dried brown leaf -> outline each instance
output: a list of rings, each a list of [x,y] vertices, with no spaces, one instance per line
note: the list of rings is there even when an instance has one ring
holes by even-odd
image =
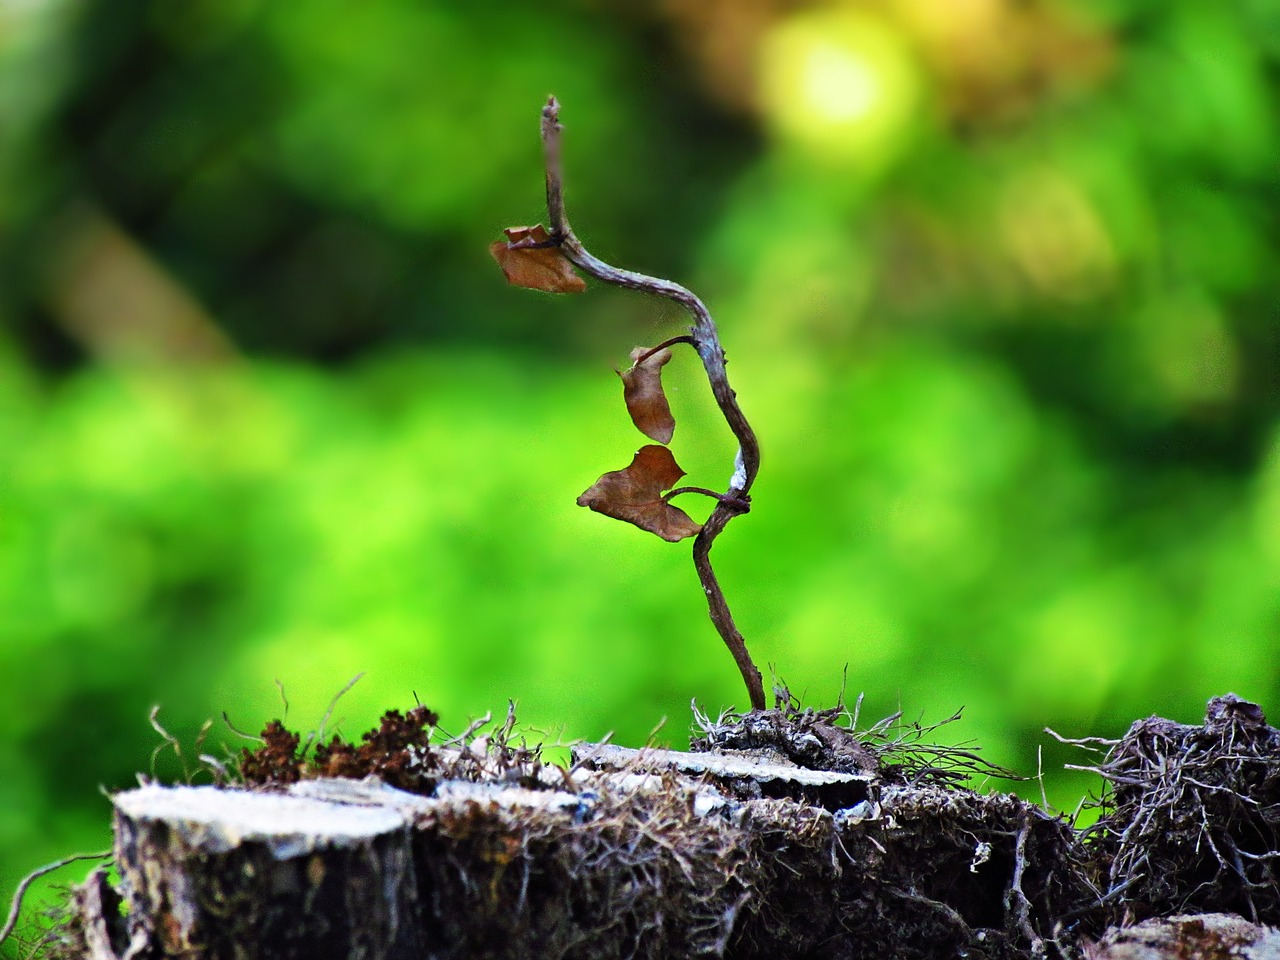
[[[535,247],[520,247],[512,245],[527,239],[537,242],[549,240],[549,234],[541,225],[505,228],[507,241],[497,241],[490,245],[490,252],[511,284],[554,293],[578,293],[586,291],[586,284],[557,246]]]
[[[671,351],[665,348],[641,360],[650,348],[638,347],[631,351],[632,367],[620,373],[624,388],[624,399],[634,424],[647,436],[663,444],[670,443],[674,432],[675,422],[661,383],[661,369],[672,357]]]
[[[702,527],[681,510],[662,499],[662,492],[671,489],[685,474],[666,447],[651,444],[641,448],[627,468],[604,474],[578,498],[577,503],[608,516],[631,523],[668,541],[675,542],[699,533]]]

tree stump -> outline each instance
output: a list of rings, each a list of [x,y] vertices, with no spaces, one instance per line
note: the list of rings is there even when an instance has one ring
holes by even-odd
[[[128,956],[130,944],[146,943],[156,956],[216,958],[574,957],[794,956],[871,957],[906,939],[905,956],[932,956],[947,943],[985,944],[989,956],[1021,956],[1045,899],[1061,893],[1040,858],[1073,841],[1067,826],[1011,797],[879,786],[867,775],[803,770],[776,761],[596,747],[557,789],[444,780],[429,797],[395,789],[375,780],[307,779],[277,791],[149,786],[115,796],[116,856],[129,923],[94,922],[114,951],[95,960]],[[1032,866],[1015,867],[1015,845],[1029,852]]]
[[[1027,960],[1048,956],[1128,958],[1209,956],[1210,946],[1260,958],[1274,956],[1280,891],[1273,882],[1280,733],[1244,700],[1213,699],[1202,728],[1145,719],[1111,746],[1097,772],[1117,784],[1088,842],[1065,821],[1009,794],[980,794],[957,785],[947,769],[875,761],[812,717],[756,714],[701,753],[580,745],[568,770],[550,766],[500,737],[438,748],[414,733],[420,721],[394,713],[359,747],[307,762],[292,738],[262,747],[279,777],[250,788],[146,786],[114,796],[118,890],[99,869],[75,892],[73,919],[52,957],[108,960],[294,958],[674,958],[708,956],[750,960],[778,957]],[[333,767],[380,770],[414,789],[394,789],[377,776],[323,776]],[[1255,921],[1244,925],[1209,916],[1224,909]],[[837,769],[804,767],[792,758],[814,756]],[[1118,931],[1152,915],[1174,919]],[[1142,829],[1152,834],[1140,852],[1132,844]]]
[[[147,787],[115,796],[115,857],[132,923],[142,927],[163,956],[316,958],[325,956],[403,960],[420,956],[419,897],[407,818],[395,807],[336,803],[297,795],[200,787]]]

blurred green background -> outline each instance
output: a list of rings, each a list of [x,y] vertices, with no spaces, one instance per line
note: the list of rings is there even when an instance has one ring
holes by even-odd
[[[184,744],[224,709],[244,729],[282,713],[305,732],[352,675],[367,673],[336,709],[347,736],[421,697],[451,730],[513,698],[532,736],[640,742],[666,716],[659,740],[686,744],[691,697],[711,711],[746,703],[739,676],[708,621],[688,551],[574,506],[574,497],[644,442],[627,420],[613,367],[686,323],[672,305],[595,284],[587,296],[561,298],[508,287],[485,249],[504,226],[544,220],[538,110],[551,91],[563,101],[569,211],[584,242],[606,260],[688,282],[717,315],[738,394],[764,445],[754,509],[717,542],[718,571],[754,655],[814,705],[865,690],[869,719],[899,708],[928,722],[967,708],[951,738],[975,738],[994,760],[1034,774],[1041,745],[1049,801],[1070,811],[1093,782],[1060,769],[1072,757],[1041,733],[1116,735],[1151,712],[1194,722],[1208,697],[1231,690],[1280,711],[1280,207],[1280,8],[1272,1],[831,0],[550,0],[535,6],[431,2],[6,0],[0,17],[0,892],[42,861],[108,844],[108,805],[98,788],[126,788],[151,762],[150,706]],[[693,483],[724,488],[734,452],[692,355],[666,368],[679,426],[672,447]]]

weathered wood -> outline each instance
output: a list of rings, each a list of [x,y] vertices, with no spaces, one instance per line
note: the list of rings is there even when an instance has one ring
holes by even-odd
[[[634,749],[608,744],[578,744],[572,750],[573,765],[593,770],[633,773],[673,770],[692,778],[704,778],[727,796],[743,799],[766,797],[804,800],[829,810],[846,809],[871,799],[876,778],[870,774],[808,769],[782,760],[767,759],[736,752],[685,752],[654,748]]]
[[[83,960],[133,960],[142,955],[149,945],[149,937],[144,929],[136,929],[130,938],[125,931],[125,920],[120,911],[121,896],[108,882],[106,870],[100,867],[94,869],[83,884],[76,888],[73,898],[85,949]]]
[[[1149,920],[1132,927],[1111,929],[1088,953],[1089,960],[1188,960],[1192,958],[1240,958],[1244,960],[1280,960],[1280,930],[1251,923],[1234,914],[1208,913]]]
[[[201,787],[145,787],[115,796],[115,856],[134,934],[143,933],[164,956],[223,958],[259,957],[286,960],[331,956],[383,960],[407,960],[421,955],[418,895],[407,818],[394,807],[332,803],[303,796]]]
[[[963,791],[873,786],[865,775],[816,771],[740,756],[593,748],[563,789],[529,789],[504,783],[440,782],[431,796],[406,793],[375,780],[306,779],[281,792],[148,787],[116,796],[117,859],[134,938],[143,933],[159,955],[191,957],[410,957],[575,958],[810,955],[874,958],[890,944],[909,944],[898,956],[933,956],[942,945],[983,945],[989,956],[1020,956],[1018,945],[1038,936],[1051,904],[1075,895],[1050,879],[1058,849],[1072,840],[1066,827],[1011,797],[983,797]],[[1027,860],[1019,867],[1014,845],[1023,847]]]

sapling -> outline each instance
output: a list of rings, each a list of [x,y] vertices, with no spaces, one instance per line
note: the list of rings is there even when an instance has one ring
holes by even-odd
[[[605,282],[673,300],[687,309],[694,319],[688,334],[674,337],[652,347],[638,347],[631,352],[632,366],[621,374],[626,406],[636,427],[655,443],[642,446],[628,467],[603,474],[577,501],[581,506],[630,523],[672,542],[694,537],[693,560],[708,602],[711,620],[733,656],[747,688],[753,711],[766,709],[762,678],[734,621],[710,561],[710,548],[731,519],[750,510],[750,492],[760,464],[758,440],[741,410],[726,375],[725,358],[716,326],[703,301],[681,284],[611,266],[588,252],[571,228],[564,205],[559,105],[553,96],[542,109],[541,134],[544,148],[549,226],[506,228],[506,240],[493,243],[490,249],[510,283],[555,293],[583,292],[587,286],[574,268]],[[738,444],[732,477],[724,494],[701,487],[676,486],[685,474],[666,445],[672,440],[675,423],[662,388],[661,371],[675,346],[691,346],[700,357],[716,402]],[[671,502],[675,497],[693,493],[709,496],[717,502],[707,520],[700,525]]]

